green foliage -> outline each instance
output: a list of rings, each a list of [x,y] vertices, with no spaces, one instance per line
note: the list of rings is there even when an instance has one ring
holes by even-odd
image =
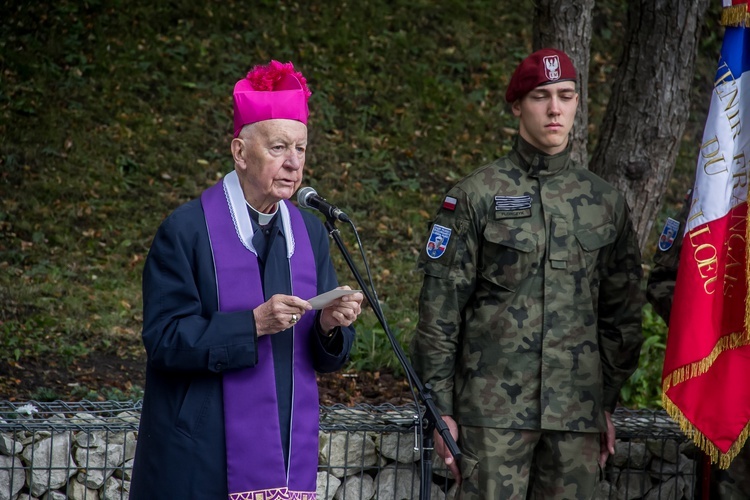
[[[416,322],[416,302],[420,281],[413,264],[441,195],[462,176],[508,150],[517,124],[502,99],[513,68],[530,50],[534,2],[387,0],[364,2],[214,1],[62,0],[55,2],[4,2],[0,27],[0,365],[49,357],[71,366],[82,358],[103,352],[122,357],[142,355],[139,333],[142,319],[140,273],[153,236],[161,220],[178,205],[194,197],[230,170],[231,86],[256,63],[291,60],[306,75],[312,91],[309,144],[305,182],[346,209],[356,222],[388,321],[402,343],[407,341]],[[592,138],[607,102],[609,82],[623,42],[626,1],[607,0],[596,3],[597,28],[592,41],[590,104]],[[361,319],[354,363],[362,369],[396,366],[379,325],[368,313]],[[342,283],[353,284],[347,267],[334,248],[334,258]],[[704,49],[710,66],[715,63],[717,39],[707,39]],[[692,171],[695,156],[681,155],[678,171]],[[351,234],[341,231],[350,250],[357,250]]]
[[[30,399],[34,401],[43,402],[50,402],[58,400],[64,399],[64,395],[60,394],[56,391],[52,389],[45,387],[39,387],[30,395]]]
[[[405,372],[394,351],[393,345],[387,336],[383,328],[375,317],[374,313],[370,312],[361,316],[357,328],[357,333],[351,356],[352,360],[351,367],[360,371],[369,371],[388,370],[396,376],[403,376]],[[389,328],[402,352],[406,353],[405,333],[403,329],[389,325]]]
[[[643,330],[644,342],[641,349],[641,354],[638,367],[632,376],[628,379],[621,392],[621,402],[624,406],[634,408],[661,408],[662,382],[662,367],[666,345],[667,331],[666,324],[653,310],[648,303],[643,309]]]

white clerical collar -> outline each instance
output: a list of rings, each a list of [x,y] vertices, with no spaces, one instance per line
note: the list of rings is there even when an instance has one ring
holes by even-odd
[[[250,215],[247,209],[249,205],[246,201],[236,171],[232,171],[224,177],[223,185],[228,204],[238,237],[245,247],[256,255],[258,254],[252,242],[253,233],[254,233]],[[291,223],[288,206],[283,201],[276,204],[280,216],[287,247],[287,259],[293,255],[295,244],[291,228]],[[272,218],[274,214],[258,214],[265,215]],[[262,225],[262,219],[259,219]]]
[[[246,201],[247,207],[253,211],[257,215],[258,223],[262,226],[264,226],[271,222],[278,210],[278,203],[275,209],[272,213],[264,213],[259,211]]]

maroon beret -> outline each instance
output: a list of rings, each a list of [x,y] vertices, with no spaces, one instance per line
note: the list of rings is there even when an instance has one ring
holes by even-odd
[[[544,48],[533,53],[526,58],[518,65],[513,74],[506,92],[506,100],[509,104],[521,98],[538,86],[563,81],[576,80],[576,70],[568,56],[562,51],[550,48]]]

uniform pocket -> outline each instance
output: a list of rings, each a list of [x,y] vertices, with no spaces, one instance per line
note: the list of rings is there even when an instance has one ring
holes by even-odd
[[[451,220],[441,220],[443,224],[433,223],[428,241],[419,256],[417,268],[429,276],[442,279],[449,278],[455,267],[461,259],[465,257],[466,247],[465,236],[469,222],[461,219]]]
[[[478,484],[478,460],[464,453],[461,457],[460,464],[460,469],[462,480],[474,484]]]
[[[535,260],[536,256],[537,238],[533,233],[495,221],[489,221],[484,229],[483,236],[484,242],[481,246],[480,255],[480,273],[485,280],[514,292],[537,264]]]
[[[581,246],[585,251],[592,252],[597,250],[615,241],[617,235],[615,226],[610,221],[597,227],[589,229],[580,229],[575,233],[578,241]]]
[[[177,430],[190,437],[199,429],[204,419],[204,417],[211,402],[211,392],[214,387],[220,387],[214,381],[206,379],[197,379],[191,382],[180,407],[175,424]]]
[[[585,256],[587,266],[590,270],[595,263],[599,254],[599,250],[615,241],[617,236],[617,231],[613,223],[609,221],[594,228],[580,229],[575,232],[575,236]]]

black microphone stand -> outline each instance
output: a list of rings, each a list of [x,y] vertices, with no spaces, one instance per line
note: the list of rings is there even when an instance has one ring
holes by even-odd
[[[325,226],[336,243],[367,300],[375,313],[389,340],[398,360],[405,370],[408,379],[416,389],[418,396],[425,408],[422,427],[422,475],[420,487],[420,500],[429,500],[432,480],[432,454],[434,443],[433,436],[431,436],[436,428],[458,465],[461,458],[461,453],[446,424],[440,415],[432,398],[430,385],[422,383],[411,365],[398,342],[393,335],[389,328],[379,303],[373,295],[353,262],[350,255],[342,241],[339,230],[335,226],[336,218],[326,215],[326,221]]]

